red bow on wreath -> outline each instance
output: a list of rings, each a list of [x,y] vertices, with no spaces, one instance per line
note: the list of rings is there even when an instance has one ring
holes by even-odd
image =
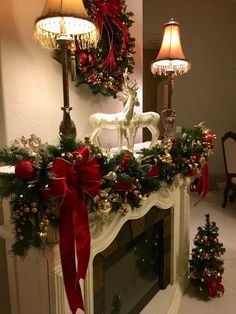
[[[214,279],[209,279],[205,280],[205,286],[208,288],[210,296],[213,297],[215,297],[216,296],[218,291],[220,291],[223,295],[224,291],[224,286],[221,282],[222,280],[222,276],[218,276]]]
[[[127,26],[122,23],[117,17],[121,14],[122,10],[122,7],[120,3],[120,0],[109,0],[105,1],[99,0],[94,0],[94,3],[98,9],[96,13],[96,22],[98,26],[100,34],[102,35],[103,30],[103,26],[105,27],[107,31],[110,49],[106,59],[104,62],[105,67],[106,66],[110,65],[110,66],[113,71],[116,67],[116,62],[114,54],[115,50],[113,41],[114,37],[113,30],[111,23],[114,23],[123,33],[124,50],[125,48],[126,50],[126,45],[128,41],[128,30]]]
[[[70,308],[73,314],[75,314],[77,309],[84,309],[82,296],[80,287],[79,280],[85,278],[90,254],[90,236],[87,206],[85,202],[83,192],[93,197],[98,193],[101,182],[101,169],[96,157],[90,159],[88,147],[81,147],[73,153],[76,160],[75,165],[61,158],[56,158],[50,171],[56,176],[50,180],[50,186],[48,190],[44,190],[43,194],[45,198],[52,196],[61,196],[63,199],[60,210],[59,221],[60,248],[61,260],[65,288]],[[76,270],[75,254],[77,257],[77,268]]]

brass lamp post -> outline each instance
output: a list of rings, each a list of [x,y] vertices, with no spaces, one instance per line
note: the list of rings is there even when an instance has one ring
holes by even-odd
[[[161,115],[165,132],[168,134],[172,128],[176,115],[175,111],[171,108],[172,102],[174,76],[188,72],[190,69],[190,64],[185,57],[182,48],[180,37],[180,24],[172,19],[168,23],[164,24],[164,32],[161,47],[157,56],[154,62],[152,63],[151,68],[152,73],[156,76],[159,75],[163,75],[168,76],[168,103],[167,108],[162,109]]]
[[[62,72],[63,80],[63,98],[64,100],[62,109],[63,111],[63,119],[60,124],[59,131],[60,136],[63,137],[71,136],[76,137],[76,127],[70,116],[70,112],[72,109],[69,104],[68,68],[67,56],[68,54],[68,50],[72,45],[72,52],[76,40],[76,42],[83,50],[92,46],[96,46],[98,39],[98,33],[95,24],[90,19],[87,13],[82,0],[47,0],[41,16],[35,20],[35,37],[43,47],[50,49],[59,49],[61,53]]]

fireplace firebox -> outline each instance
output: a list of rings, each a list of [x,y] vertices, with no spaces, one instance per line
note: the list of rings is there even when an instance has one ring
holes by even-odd
[[[170,209],[163,209],[153,206],[144,217],[134,220],[130,220],[125,223],[112,243],[104,250],[96,255],[93,261],[93,278],[94,300],[94,314],[109,314],[113,313],[132,314],[138,314],[158,291],[160,289],[165,289],[170,282],[170,257],[171,235],[171,220]]]

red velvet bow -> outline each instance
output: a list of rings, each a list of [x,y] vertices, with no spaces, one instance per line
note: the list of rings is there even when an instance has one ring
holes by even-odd
[[[121,14],[122,8],[121,3],[120,5],[120,0],[109,0],[105,1],[99,0],[94,0],[94,3],[98,9],[96,13],[96,23],[97,23],[100,34],[102,35],[103,30],[103,26],[107,29],[108,37],[110,48],[108,55],[104,63],[105,67],[106,66],[110,64],[112,70],[116,69],[116,62],[114,57],[114,53],[113,36],[114,38],[113,30],[111,24],[112,23],[116,24],[117,27],[122,30],[124,37],[123,35],[124,48],[125,48],[128,41],[128,30],[127,26],[120,21],[117,17]]]
[[[220,291],[223,295],[224,291],[224,286],[221,282],[223,277],[219,276],[214,279],[209,279],[205,280],[205,284],[209,291],[209,293],[211,297],[215,297],[216,296],[218,291]]]
[[[62,269],[66,292],[70,308],[73,314],[75,314],[77,309],[84,309],[82,296],[80,287],[79,280],[85,278],[90,254],[90,235],[88,219],[88,213],[86,204],[84,200],[84,192],[93,197],[98,193],[101,182],[101,169],[96,157],[90,159],[88,147],[81,147],[73,153],[74,157],[81,155],[76,160],[75,165],[61,158],[56,158],[53,164],[51,171],[56,177],[51,180],[49,189],[43,191],[43,195],[47,198],[51,196],[62,196],[63,200],[61,206],[59,219],[60,249]],[[75,247],[77,258],[77,270],[75,259]]]

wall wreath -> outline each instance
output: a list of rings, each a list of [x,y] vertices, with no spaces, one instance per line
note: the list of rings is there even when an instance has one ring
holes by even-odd
[[[85,82],[92,89],[93,93],[101,93],[104,95],[116,97],[117,93],[122,90],[123,78],[123,74],[126,68],[128,68],[128,72],[131,74],[134,66],[134,60],[133,56],[134,52],[135,40],[130,34],[129,30],[133,23],[132,17],[133,13],[127,11],[127,5],[125,4],[125,0],[84,0],[84,3],[90,17],[97,23],[101,38],[98,43],[97,48],[82,50],[77,46],[75,47],[76,73],[76,85],[79,86]]]

